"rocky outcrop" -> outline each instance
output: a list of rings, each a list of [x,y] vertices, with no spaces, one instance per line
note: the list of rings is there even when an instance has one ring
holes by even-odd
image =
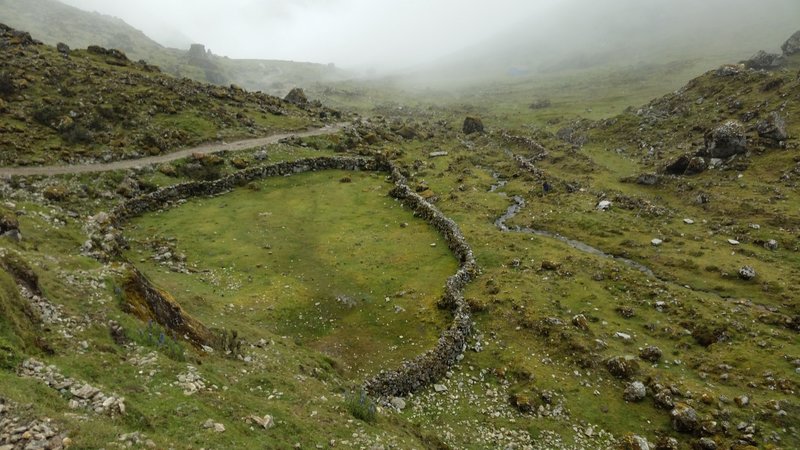
[[[756,126],[756,130],[760,137],[776,142],[785,141],[788,137],[785,121],[778,112],[772,112],[768,117],[761,121]]]
[[[742,62],[746,68],[760,70],[771,70],[779,68],[784,64],[785,60],[782,55],[770,53],[760,50],[748,59]]]
[[[715,128],[705,135],[705,147],[704,156],[709,156],[712,158],[727,158],[739,154],[743,154],[747,152],[747,142],[745,128],[741,123],[735,120],[729,120]]]
[[[465,118],[462,128],[463,133],[468,135],[475,133],[484,133],[484,126],[481,119],[476,117],[469,116]]]
[[[796,31],[781,47],[784,56],[790,56],[800,52],[800,31]]]
[[[301,106],[307,104],[308,100],[302,88],[294,87],[284,98],[284,100],[295,105]]]
[[[682,155],[671,162],[663,169],[666,174],[677,175],[694,175],[703,172],[708,166],[708,165],[704,158],[699,156],[693,156],[688,154],[686,155]]]
[[[204,325],[185,312],[174,298],[167,292],[157,288],[137,269],[131,265],[130,272],[123,286],[125,301],[124,309],[129,313],[133,314],[145,321],[153,320],[170,330],[175,332],[182,336],[198,348],[204,346],[211,346],[215,341],[213,333]]]

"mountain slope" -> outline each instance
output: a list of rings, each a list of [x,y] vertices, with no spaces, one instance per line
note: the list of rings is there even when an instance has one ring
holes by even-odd
[[[327,114],[324,109],[308,104],[299,107],[266,94],[248,92],[236,87],[219,87],[161,74],[157,67],[130,61],[123,53],[94,46],[86,50],[62,51],[38,43],[27,34],[0,25],[1,40],[0,57],[4,62],[0,75],[0,108],[4,113],[0,119],[0,165],[15,165],[90,162],[100,159],[107,161],[162,153],[172,149],[223,139],[260,136],[280,130],[293,130],[311,125]]]
[[[321,64],[271,60],[238,60],[214,55],[199,46],[184,50],[164,47],[121,19],[94,12],[89,12],[52,0],[0,0],[0,22],[17,29],[29,31],[34,37],[52,45],[62,42],[77,48],[85,48],[93,44],[124,51],[133,61],[144,60],[170,74],[221,85],[233,83],[246,88],[282,95],[299,84],[341,79],[346,75],[333,67]]]

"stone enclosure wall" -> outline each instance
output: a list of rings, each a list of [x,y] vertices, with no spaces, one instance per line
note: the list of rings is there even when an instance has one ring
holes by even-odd
[[[472,251],[455,222],[445,216],[434,206],[412,190],[398,168],[386,159],[358,157],[318,157],[245,169],[214,181],[196,181],[174,185],[125,201],[114,209],[104,221],[105,229],[96,231],[93,235],[103,237],[105,242],[113,242],[111,256],[124,260],[119,247],[119,228],[129,219],[147,212],[166,208],[175,205],[177,201],[196,196],[206,196],[219,194],[259,179],[320,170],[361,170],[389,172],[394,187],[389,194],[401,201],[432,226],[443,236],[460,263],[459,270],[447,279],[444,294],[438,305],[453,312],[453,322],[443,332],[433,348],[411,360],[403,362],[399,368],[382,371],[364,383],[364,388],[369,394],[379,397],[401,396],[418,390],[441,378],[460,358],[466,348],[472,325],[469,307],[463,296],[463,289],[477,274],[479,270]],[[135,305],[148,311],[136,311],[138,315],[149,315],[164,326],[187,335],[195,345],[210,345],[211,336],[200,322],[185,314],[169,294],[157,288],[134,267],[125,290],[139,293],[143,301]],[[116,234],[118,238],[108,239],[109,234]]]

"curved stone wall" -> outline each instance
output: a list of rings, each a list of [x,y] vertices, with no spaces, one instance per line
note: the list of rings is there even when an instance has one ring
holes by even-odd
[[[373,396],[400,396],[420,389],[441,378],[460,358],[466,348],[472,325],[469,307],[463,296],[463,289],[479,272],[473,253],[455,222],[448,218],[434,206],[412,190],[396,165],[382,158],[348,157],[318,157],[245,169],[214,181],[196,181],[169,186],[126,201],[114,208],[105,220],[92,221],[99,229],[89,230],[91,237],[97,241],[93,248],[107,249],[110,256],[125,261],[119,247],[120,239],[119,228],[126,220],[147,212],[169,207],[178,201],[192,197],[220,194],[258,179],[312,171],[331,170],[364,170],[389,172],[394,187],[389,194],[401,201],[432,226],[443,236],[460,263],[459,270],[446,280],[444,294],[438,305],[453,312],[453,320],[450,326],[443,332],[433,348],[409,361],[404,361],[399,368],[382,371],[364,383],[364,389]],[[147,306],[152,316],[164,326],[171,327],[175,324],[194,324],[200,331],[201,324],[184,313],[169,296],[153,286],[138,270],[134,269],[136,276],[129,278],[129,283],[139,283],[138,291],[147,293],[147,301],[139,304]],[[206,344],[199,337],[206,333],[200,332],[191,336],[195,344]],[[166,311],[170,314],[159,314]]]

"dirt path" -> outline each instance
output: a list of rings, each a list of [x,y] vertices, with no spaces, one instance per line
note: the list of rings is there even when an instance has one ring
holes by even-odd
[[[0,167],[0,176],[15,175],[27,176],[34,175],[56,175],[98,172],[128,169],[172,161],[184,158],[195,153],[207,154],[228,151],[236,152],[261,146],[276,143],[283,139],[293,137],[306,137],[333,134],[341,130],[347,123],[338,123],[320,128],[307,131],[276,134],[264,137],[241,140],[227,143],[209,143],[194,147],[180,150],[175,152],[149,157],[116,161],[108,163],[48,166],[12,167]]]

